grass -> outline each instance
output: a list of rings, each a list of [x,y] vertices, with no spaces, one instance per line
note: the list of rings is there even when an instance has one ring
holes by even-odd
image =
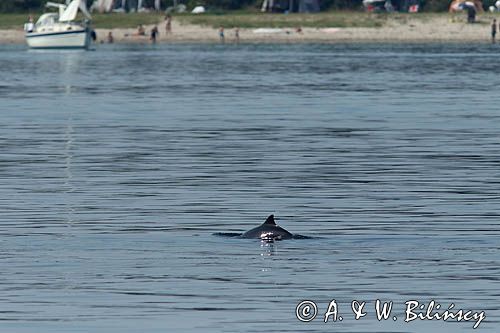
[[[192,24],[217,28],[223,26],[228,29],[236,27],[245,28],[257,28],[261,27],[282,28],[305,27],[321,28],[328,27],[380,27],[391,21],[398,21],[404,24],[410,17],[425,22],[434,17],[441,16],[449,16],[448,13],[390,14],[376,14],[361,12],[352,12],[339,11],[323,12],[315,14],[271,14],[254,11],[238,11],[234,12],[220,12],[197,15],[191,14],[174,14],[173,20],[184,24]],[[148,25],[163,22],[164,14],[152,13],[136,13],[132,14],[93,14],[93,27],[106,29],[119,28],[135,28],[140,24]],[[22,29],[23,25],[27,20],[28,14],[0,14],[0,29]],[[36,13],[35,20],[39,17],[40,13]]]
[[[115,28],[135,28],[140,24],[153,24],[163,21],[164,16],[159,14],[139,13],[133,14],[93,14],[92,17],[93,26],[96,28],[110,29]],[[27,22],[28,14],[19,14],[0,14],[0,29],[22,29],[25,22]],[[42,13],[37,13],[33,15],[36,21]]]
[[[331,12],[312,14],[285,14],[251,13],[238,13],[223,14],[217,15],[212,14],[194,15],[179,15],[174,18],[182,23],[186,23],[205,26],[209,26],[215,28],[222,26],[226,28],[232,28],[236,27],[245,28],[250,28],[269,27],[274,28],[297,27],[313,27],[317,28],[326,27],[380,27],[387,21],[387,15],[379,14],[369,14],[362,12]]]
[[[29,14],[0,14],[0,29],[23,29],[24,23],[28,22],[28,18]]]
[[[113,14],[92,14],[93,20],[92,19],[93,27],[98,28],[106,29],[121,28],[136,28],[140,24],[147,25],[156,24],[163,21],[164,15],[159,14],[155,13],[138,13],[130,14],[117,13]]]

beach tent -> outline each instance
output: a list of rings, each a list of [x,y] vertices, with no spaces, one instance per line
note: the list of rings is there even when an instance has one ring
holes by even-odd
[[[287,10],[290,11],[293,11],[289,9],[293,6],[293,0],[264,0],[262,4],[261,11],[264,12],[283,12]]]
[[[124,12],[128,11],[135,12],[141,12],[146,10],[144,7],[144,0],[94,0],[90,10],[96,10],[102,13],[108,13],[113,11],[120,12]],[[159,11],[161,8],[161,0],[155,0],[149,3],[153,5],[155,10]]]
[[[419,0],[408,0],[406,3],[407,9],[409,13],[414,13],[419,12],[420,8]]]
[[[385,6],[386,0],[363,0],[363,4],[365,8],[368,12],[380,11],[384,11],[385,10]]]
[[[290,12],[311,13],[320,12],[319,0],[263,0],[261,10],[263,12]]]
[[[92,4],[90,8],[91,11],[97,10],[100,13],[110,12],[111,11],[114,4],[114,0],[95,0]]]
[[[318,0],[299,0],[299,3],[298,12],[303,13],[313,13],[318,12],[320,11],[319,2]]]
[[[420,4],[421,0],[391,0],[393,6],[394,6],[395,10],[402,12],[410,12],[414,13],[419,11]]]
[[[465,9],[470,6],[474,6],[476,11],[479,12],[483,12],[483,6],[481,1],[479,0],[453,0],[450,5],[449,8],[449,12],[454,12],[461,11]]]
[[[413,13],[419,11],[420,0],[363,0],[363,4],[366,10],[370,12],[385,12],[385,11],[389,12],[394,11],[405,12],[409,12]]]

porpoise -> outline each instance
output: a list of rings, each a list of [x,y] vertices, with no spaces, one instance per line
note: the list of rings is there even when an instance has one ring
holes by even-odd
[[[274,219],[274,215],[270,215],[263,224],[246,232],[241,235],[242,238],[255,238],[260,239],[266,241],[274,241],[276,240],[291,239],[295,237],[289,232],[281,227],[277,225]]]

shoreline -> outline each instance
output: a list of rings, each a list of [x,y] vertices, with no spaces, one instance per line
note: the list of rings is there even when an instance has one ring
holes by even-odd
[[[341,43],[345,42],[354,43],[358,42],[363,43],[441,43],[448,42],[453,43],[484,42],[491,43],[490,26],[491,18],[483,14],[478,23],[468,24],[460,18],[449,16],[436,17],[426,20],[410,17],[402,22],[398,20],[389,20],[383,27],[303,28],[301,32],[297,32],[295,28],[280,28],[240,29],[240,43]],[[218,30],[211,27],[180,23],[174,21],[172,25],[172,33],[167,35],[163,23],[158,25],[159,33],[158,44],[167,43],[220,43]],[[145,25],[147,36],[134,36],[136,29],[129,28],[95,29],[98,38],[97,43],[106,43],[106,37],[111,30],[115,44],[151,44],[148,33],[154,25]],[[2,29],[0,33],[0,44],[25,44],[24,33],[21,29]],[[236,43],[234,29],[225,29],[225,43]]]

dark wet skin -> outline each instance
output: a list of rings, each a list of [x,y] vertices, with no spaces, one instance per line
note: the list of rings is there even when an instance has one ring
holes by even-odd
[[[294,237],[291,233],[277,225],[274,219],[274,215],[270,215],[263,224],[246,232],[241,235],[242,238],[257,238],[263,240],[277,240],[290,239]]]
[[[277,225],[274,219],[274,215],[270,215],[263,224],[244,233],[217,233],[214,235],[225,237],[234,237],[250,239],[260,239],[263,241],[270,242],[287,239],[308,239],[312,237],[309,237],[291,233],[281,227]]]

